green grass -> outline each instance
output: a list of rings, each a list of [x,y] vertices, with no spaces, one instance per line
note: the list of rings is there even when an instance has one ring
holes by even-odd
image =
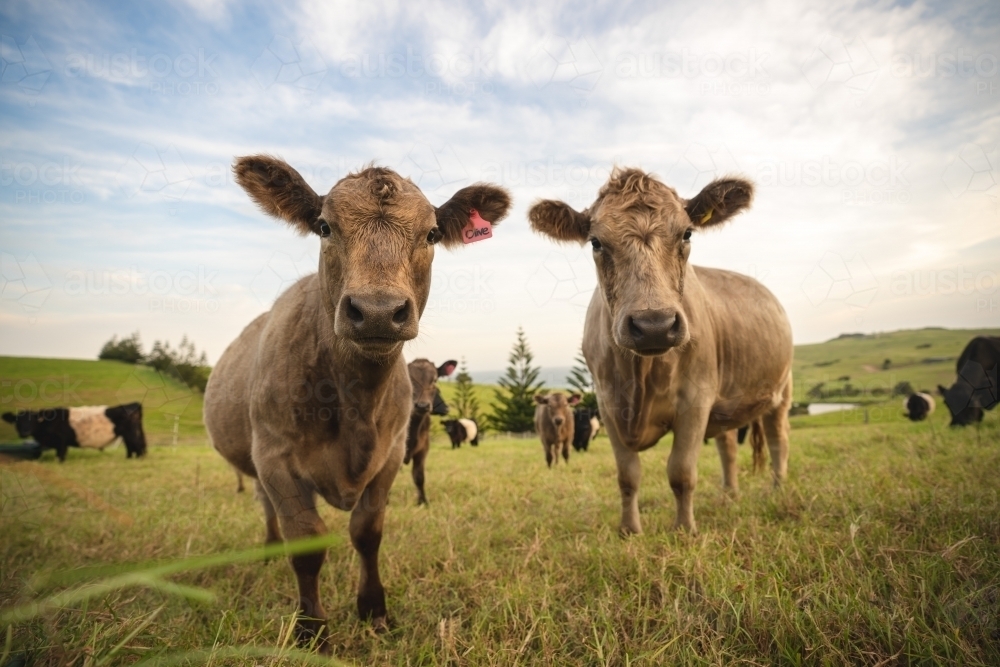
[[[734,503],[721,492],[718,457],[712,445],[702,449],[696,511],[700,532],[695,536],[673,532],[674,500],[665,478],[666,442],[642,454],[645,470],[640,503],[646,534],[623,541],[617,536],[618,494],[611,448],[604,436],[566,467],[546,470],[538,442],[488,438],[481,447],[453,450],[439,437],[427,462],[429,508],[417,507],[408,467],[398,476],[387,517],[381,563],[394,630],[376,637],[356,617],[353,604],[359,564],[347,541],[331,548],[322,584],[336,658],[353,664],[873,664],[889,658],[894,664],[1000,663],[1000,488],[995,484],[1000,458],[997,412],[980,429],[950,430],[939,412],[931,425],[896,420],[810,424],[839,416],[795,419],[789,483],[776,493],[763,475],[751,475],[747,447],[740,448],[742,496]],[[3,501],[0,528],[0,597],[8,607],[62,589],[27,585],[40,574],[93,566],[179,559],[248,549],[263,540],[262,513],[250,494],[235,494],[232,471],[208,446],[157,447],[141,462],[82,450],[62,465],[47,462],[0,467]],[[181,599],[153,589],[129,588],[13,625],[12,651],[29,655],[34,665],[94,665],[114,650],[110,664],[129,664],[160,651],[203,650],[190,664],[238,665],[287,664],[257,654],[286,646],[296,600],[294,578],[284,558],[265,563],[238,563],[176,574],[170,581],[213,591],[212,603]],[[347,514],[323,506],[322,514],[332,532],[346,537]]]
[[[820,382],[826,383],[826,388],[840,388],[848,383],[864,391],[860,396],[851,398],[832,398],[828,401],[864,402],[884,400],[884,396],[873,396],[871,392],[877,389],[889,391],[900,381],[909,381],[915,390],[934,390],[939,383],[949,387],[955,378],[957,358],[968,342],[977,335],[1000,336],[1000,329],[955,330],[930,328],[877,334],[860,338],[841,338],[818,344],[796,346],[793,373],[795,401],[814,401],[805,392]],[[888,368],[882,369],[886,358],[892,362]],[[927,359],[947,359],[928,363]]]

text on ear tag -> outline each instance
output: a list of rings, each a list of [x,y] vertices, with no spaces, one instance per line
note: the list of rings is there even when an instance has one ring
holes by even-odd
[[[470,209],[469,220],[466,226],[462,228],[462,237],[463,243],[467,244],[487,239],[492,237],[492,226],[490,222],[482,218],[476,209]]]

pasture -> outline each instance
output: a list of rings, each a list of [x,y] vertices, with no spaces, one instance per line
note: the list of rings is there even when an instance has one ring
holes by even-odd
[[[641,455],[645,471],[640,498],[645,534],[624,540],[616,534],[620,500],[609,442],[602,434],[585,454],[572,453],[569,464],[548,471],[538,439],[489,438],[479,447],[454,450],[438,430],[426,465],[430,507],[418,507],[408,467],[402,468],[392,491],[381,555],[392,631],[376,636],[355,615],[357,559],[345,536],[348,515],[321,504],[321,515],[340,542],[331,547],[322,578],[334,657],[346,664],[982,664],[1000,663],[1000,416],[995,410],[978,429],[948,429],[946,409],[937,411],[928,422],[910,424],[895,401],[861,410],[793,419],[788,485],[772,491],[767,474],[752,474],[749,447],[740,447],[740,498],[734,502],[722,492],[718,457],[713,443],[702,448],[695,508],[700,533],[691,535],[671,531],[675,502],[664,472],[670,437]],[[234,475],[184,411],[180,444],[172,447],[172,417],[147,413],[150,455],[126,462],[121,451],[72,451],[62,466],[48,452],[41,462],[0,465],[0,612],[83,585],[94,577],[45,581],[48,575],[89,567],[171,562],[256,548],[264,539],[262,512],[250,493],[236,494]],[[194,568],[168,577],[171,585],[203,588],[215,595],[210,601],[184,597],[164,586],[116,588],[0,628],[0,653],[31,665],[193,664],[230,665],[304,664],[289,635],[296,603],[294,576],[284,558]],[[124,379],[102,362],[49,361],[66,366],[40,368],[6,358],[1,375],[45,378],[74,363],[102,369],[73,390],[95,403],[137,372],[126,365]],[[200,416],[200,395],[191,395],[188,408]]]

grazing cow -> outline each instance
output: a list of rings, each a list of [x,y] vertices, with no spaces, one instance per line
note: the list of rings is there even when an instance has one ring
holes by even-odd
[[[622,501],[621,532],[641,533],[637,496],[641,471],[638,452],[655,445],[669,430],[675,435],[666,471],[677,502],[676,525],[694,532],[693,496],[697,477],[697,460],[702,440],[763,418],[775,484],[786,476],[788,443],[788,412],[792,390],[792,335],[787,316],[775,297],[756,280],[726,271],[689,265],[692,233],[721,224],[751,204],[754,186],[738,178],[715,180],[689,201],[655,178],[637,169],[615,168],[591,207],[580,213],[564,203],[550,200],[538,202],[528,212],[533,229],[556,240],[592,244],[598,279],[585,321],[583,348],[585,360],[595,379],[601,414],[615,454]],[[724,471],[728,467],[729,448],[721,452]]]
[[[903,404],[906,411],[905,415],[912,421],[921,421],[925,419],[934,412],[936,406],[933,398],[930,394],[922,392],[918,392],[910,395],[905,399]]]
[[[992,337],[978,336],[971,340],[960,355],[956,365],[958,376],[955,383],[949,388],[938,385],[938,392],[943,396],[952,418],[949,426],[962,426],[983,420],[985,410],[992,410],[997,404],[1000,393],[998,389],[998,365],[1000,365],[1000,337]]]
[[[574,450],[578,452],[587,450],[591,441],[596,438],[600,427],[600,422],[597,416],[597,410],[586,408],[577,408],[573,410],[574,432],[572,445]]]
[[[558,456],[561,454],[565,462],[568,463],[570,446],[574,439],[575,421],[571,407],[577,404],[580,400],[580,394],[572,394],[569,398],[563,392],[554,392],[546,395],[540,394],[535,395],[536,408],[535,413],[535,428],[541,439],[548,467],[558,462]]]
[[[115,406],[93,406],[66,408],[48,408],[36,411],[20,410],[16,414],[8,412],[2,415],[3,420],[15,425],[20,437],[24,438],[33,437],[43,449],[55,449],[60,462],[65,462],[68,447],[79,447],[103,450],[120,437],[126,446],[126,458],[145,456],[147,447],[142,422],[142,407],[139,402]]]
[[[452,420],[445,420],[441,422],[449,437],[452,445],[452,449],[459,448],[463,442],[469,442],[471,446],[478,446],[479,440],[480,430],[477,423],[474,419],[462,418]]]
[[[450,360],[437,367],[427,359],[417,359],[408,364],[408,371],[413,391],[413,405],[406,443],[406,452],[404,458],[404,464],[412,463],[412,477],[418,491],[418,505],[427,503],[424,487],[425,476],[424,471],[424,462],[429,451],[431,414],[447,415],[448,407],[441,397],[437,385],[437,378],[450,375],[457,366],[457,361]]]
[[[436,209],[412,182],[385,168],[370,166],[343,178],[324,196],[318,195],[293,168],[276,158],[260,155],[236,159],[235,179],[265,212],[286,222],[301,233],[319,236],[319,272],[302,278],[277,298],[272,309],[249,324],[218,360],[205,390],[205,423],[215,449],[241,472],[252,477],[265,512],[268,542],[317,536],[327,530],[316,508],[317,494],[335,507],[350,512],[349,535],[361,561],[356,610],[379,631],[388,628],[384,589],[379,577],[378,558],[389,491],[403,458],[412,404],[412,389],[402,351],[403,343],[416,337],[429,294],[435,245],[461,246],[466,230],[469,235],[506,216],[510,196],[497,186],[477,184],[462,189]],[[300,614],[294,631],[300,645],[316,641],[319,650],[328,653],[326,615],[319,594],[319,576],[326,550],[290,557],[297,580]]]

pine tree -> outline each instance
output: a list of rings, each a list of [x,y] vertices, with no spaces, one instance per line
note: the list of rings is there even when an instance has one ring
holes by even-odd
[[[509,357],[509,365],[504,376],[497,381],[501,388],[495,391],[495,401],[493,405],[493,414],[489,420],[490,427],[496,430],[519,433],[533,430],[535,406],[534,395],[545,383],[536,381],[541,368],[530,366],[533,358],[522,328],[518,327],[517,340]]]
[[[575,365],[571,368],[570,373],[566,380],[567,384],[573,389],[581,394],[581,401],[580,406],[586,408],[593,409],[597,409],[597,401],[593,379],[585,359],[581,350],[577,357],[573,360]]]
[[[454,406],[460,418],[467,418],[479,421],[479,403],[473,385],[471,376],[468,372],[464,357],[463,356],[459,370],[455,379],[456,385],[456,396],[454,400]]]

